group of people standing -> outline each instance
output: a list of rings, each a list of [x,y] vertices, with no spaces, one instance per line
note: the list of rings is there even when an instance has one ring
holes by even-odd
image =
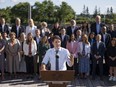
[[[35,26],[34,23],[33,19],[29,19],[28,26],[25,27],[21,25],[21,21],[18,17],[16,19],[15,25],[13,25],[10,31],[9,28],[7,24],[5,23],[5,19],[1,17],[0,24],[0,64],[1,76],[3,80],[4,78],[4,71],[9,72],[11,76],[16,76],[17,72],[23,72],[31,74],[39,73],[39,70],[47,70],[45,69],[54,70],[75,70],[75,76],[79,75],[82,78],[87,78],[91,73],[93,79],[97,78],[96,77],[96,68],[98,64],[99,68],[99,71],[100,79],[103,80],[103,74],[110,75],[109,81],[110,80],[116,81],[116,30],[114,29],[114,25],[112,24],[108,27],[107,25],[101,22],[101,18],[98,14],[95,19],[95,23],[89,24],[85,21],[81,26],[77,26],[75,20],[71,20],[69,26],[65,28],[66,27],[61,27],[59,23],[55,23],[52,29],[49,29],[46,22],[42,22],[40,27]],[[55,62],[55,58],[56,58],[56,60],[59,59],[59,65],[57,65],[57,61]],[[105,65],[105,74],[104,71],[104,63]],[[58,52],[55,51],[58,50]],[[55,65],[57,66],[56,68]]]

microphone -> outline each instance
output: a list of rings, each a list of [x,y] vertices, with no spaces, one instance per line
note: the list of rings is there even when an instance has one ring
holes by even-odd
[[[57,49],[56,52],[56,58],[59,58],[58,51]]]
[[[60,55],[56,54],[56,58],[59,58],[59,56]]]

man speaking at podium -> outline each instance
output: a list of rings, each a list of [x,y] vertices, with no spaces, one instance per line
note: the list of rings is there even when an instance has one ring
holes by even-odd
[[[41,67],[41,70],[45,70],[43,71],[47,70],[46,67],[46,66],[48,63],[49,62],[51,66],[50,65],[50,70],[57,71],[55,70],[59,71],[63,71],[67,70],[66,64],[67,62],[68,66],[71,66],[69,67],[73,66],[74,62],[74,56],[72,54],[71,55],[67,49],[61,47],[61,38],[59,36],[56,35],[52,38],[52,42],[54,46],[54,48],[50,48],[46,53],[43,59]]]

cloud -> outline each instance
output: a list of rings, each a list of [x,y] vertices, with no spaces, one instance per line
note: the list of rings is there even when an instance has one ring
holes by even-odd
[[[5,0],[0,0],[0,2],[5,2]]]
[[[10,0],[13,2],[17,2],[19,0]]]

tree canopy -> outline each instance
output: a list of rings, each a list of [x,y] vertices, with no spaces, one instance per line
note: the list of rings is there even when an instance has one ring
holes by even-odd
[[[35,2],[33,6],[31,6],[32,18],[32,20],[33,18],[36,23],[42,22],[40,21],[45,21],[52,24],[52,23],[56,22],[65,23],[72,19],[76,19],[77,22],[80,23],[84,21],[86,21],[90,22],[94,21],[95,16],[99,14],[101,15],[103,21],[105,21],[107,23],[116,23],[115,16],[116,18],[116,14],[113,13],[113,9],[112,7],[105,10],[107,10],[107,14],[101,14],[100,12],[100,8],[97,8],[97,6],[95,6],[95,10],[93,14],[94,15],[90,15],[88,6],[84,6],[82,10],[83,10],[81,14],[77,15],[76,14],[72,7],[65,2],[62,2],[60,6],[55,5],[52,1],[53,0],[46,0],[41,3],[37,1],[38,2]],[[19,3],[13,6],[14,7],[9,7],[1,9],[0,10],[0,17],[4,17],[8,23],[14,23],[14,19],[17,17],[19,17],[22,21],[23,24],[27,24],[28,19],[29,9],[30,4],[27,2],[22,2],[24,3]]]

